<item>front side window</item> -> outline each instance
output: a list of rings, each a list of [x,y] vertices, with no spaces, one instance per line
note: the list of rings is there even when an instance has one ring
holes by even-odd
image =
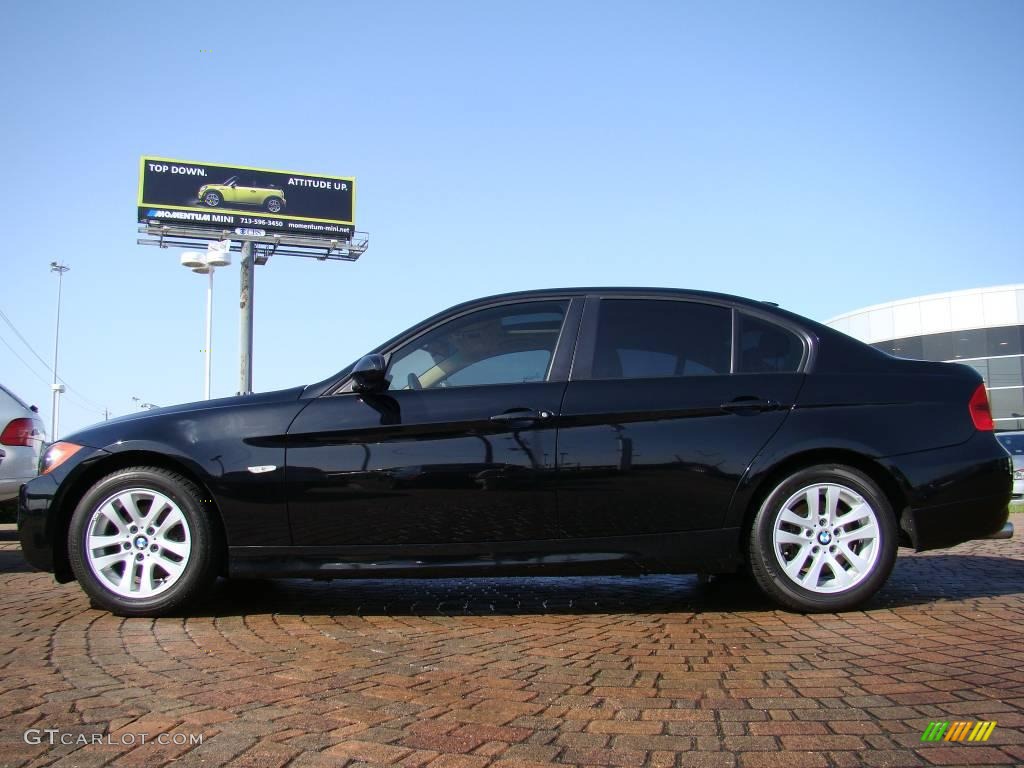
[[[603,299],[600,305],[591,379],[657,378],[725,374],[730,372],[731,344],[731,312],[728,308],[704,303],[668,300]]]
[[[476,311],[450,321],[416,338],[392,354],[388,370],[391,390],[436,388],[538,382],[546,379],[568,306],[567,300],[510,304]]]
[[[803,357],[804,345],[797,335],[774,324],[746,314],[739,313],[738,347],[739,345],[737,371],[743,373],[794,372],[798,370]]]

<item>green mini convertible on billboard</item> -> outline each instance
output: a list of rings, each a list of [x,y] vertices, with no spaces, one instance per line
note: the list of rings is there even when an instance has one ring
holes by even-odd
[[[318,237],[333,240],[349,240],[354,232],[355,178],[349,177],[192,161],[146,155],[140,158],[137,219],[140,223],[211,230],[221,239],[225,239],[225,231],[240,228],[256,228],[268,232],[292,234],[303,238]]]
[[[206,207],[217,208],[226,203],[257,206],[273,213],[279,213],[285,208],[286,202],[282,189],[259,185],[256,179],[242,179],[238,176],[231,176],[222,183],[203,185],[198,192],[198,198]]]

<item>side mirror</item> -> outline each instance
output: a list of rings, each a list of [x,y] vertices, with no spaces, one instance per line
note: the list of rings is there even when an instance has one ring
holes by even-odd
[[[387,365],[383,355],[379,354],[370,354],[361,358],[354,366],[351,375],[353,382],[353,391],[360,393],[374,393],[386,390],[389,383],[385,377]]]

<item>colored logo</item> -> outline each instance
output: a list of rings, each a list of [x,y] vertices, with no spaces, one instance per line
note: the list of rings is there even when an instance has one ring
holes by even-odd
[[[988,740],[996,725],[997,721],[981,721],[976,723],[972,721],[960,721],[956,722],[930,722],[922,734],[921,742],[955,741],[983,742]]]

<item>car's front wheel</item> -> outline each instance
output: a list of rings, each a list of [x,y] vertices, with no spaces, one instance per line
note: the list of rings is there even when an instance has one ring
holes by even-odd
[[[283,201],[277,197],[269,197],[265,203],[266,210],[272,213],[279,213],[284,207]]]
[[[206,192],[203,196],[203,203],[209,207],[219,207],[223,201],[223,198],[221,194],[212,190]]]
[[[204,590],[216,575],[216,532],[202,503],[203,494],[195,484],[180,474],[156,467],[132,467],[115,472],[101,479],[86,492],[73,513],[68,535],[69,559],[76,578],[95,604],[121,616],[160,616],[184,606]]]
[[[750,533],[748,552],[751,571],[763,592],[785,607],[806,612],[831,612],[851,609],[875,594],[886,581],[894,565],[898,545],[895,517],[886,496],[871,478],[854,468],[840,465],[818,465],[798,471],[782,481],[769,493],[756,514]]]

